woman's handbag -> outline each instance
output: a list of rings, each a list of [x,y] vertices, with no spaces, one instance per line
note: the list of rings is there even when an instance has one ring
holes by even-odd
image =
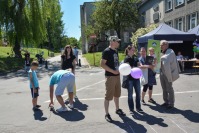
[[[128,76],[123,76],[122,87],[123,88],[127,89],[129,84],[129,81]]]

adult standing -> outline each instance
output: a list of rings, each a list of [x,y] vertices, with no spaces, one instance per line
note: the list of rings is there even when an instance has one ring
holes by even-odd
[[[176,56],[173,50],[169,48],[169,45],[167,41],[166,40],[162,40],[160,43],[161,51],[162,49],[161,61],[160,76],[160,80],[163,91],[163,97],[164,103],[161,105],[170,109],[174,107],[175,98],[174,94],[174,90],[172,86],[172,83],[179,78],[179,74],[180,70],[177,61]]]
[[[140,56],[139,61],[142,69],[148,69],[147,77],[143,77],[148,79],[148,82],[147,83],[143,85],[142,96],[142,103],[145,104],[144,98],[146,93],[147,89],[149,89],[148,94],[149,94],[149,98],[148,102],[155,103],[157,103],[153,100],[152,96],[153,86],[154,85],[158,84],[156,83],[155,74],[156,74],[153,70],[153,68],[156,66],[154,66],[152,61],[151,64],[147,61],[146,50],[143,46],[140,51]],[[154,58],[153,56],[150,57]]]
[[[71,69],[71,72],[75,75],[76,62],[76,58],[73,53],[72,47],[70,45],[66,45],[64,49],[64,51],[62,55],[61,56],[61,68],[62,70]],[[76,87],[74,83],[74,92],[73,90],[74,97],[76,97],[77,99],[76,92]],[[69,99],[66,100],[66,101],[67,102]]]
[[[62,55],[61,56],[61,68],[62,70],[71,69],[73,74],[75,74],[75,69],[76,65],[75,60],[76,58],[73,53],[72,48],[70,45],[66,45],[64,49],[64,51]]]
[[[140,90],[141,92],[140,84],[140,80],[138,79],[133,78],[130,73],[127,78],[128,84],[127,88],[128,92],[128,103],[129,109],[132,113],[134,110],[133,93],[133,88],[134,88],[136,95],[136,111],[141,112],[143,112],[142,108],[141,110],[140,95]],[[128,46],[125,51],[126,57],[124,60],[124,63],[128,63],[132,68],[134,67],[138,67],[139,65],[139,61],[137,57],[134,53],[135,52],[135,48],[132,46]]]
[[[106,112],[105,118],[107,121],[112,122],[112,119],[109,113],[109,101],[111,101],[114,97],[114,100],[116,108],[116,114],[121,115],[125,115],[125,114],[119,107],[119,98],[121,95],[121,86],[119,70],[119,60],[117,48],[119,47],[119,43],[117,43],[121,40],[116,36],[109,36],[111,37],[109,39],[110,43],[109,47],[104,50],[102,54],[101,65],[102,68],[105,69],[106,83],[105,82],[106,89],[104,105],[105,109],[105,114]]]
[[[76,65],[79,65],[78,60],[78,54],[79,52],[76,45],[75,47],[74,45],[73,52],[76,58]]]

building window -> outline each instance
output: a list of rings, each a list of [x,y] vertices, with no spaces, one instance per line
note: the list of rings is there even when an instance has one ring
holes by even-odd
[[[165,3],[166,9],[166,11],[172,10],[173,8],[173,0],[165,0],[166,5]]]
[[[183,20],[184,19],[180,18],[176,20],[176,29],[177,29],[181,31],[183,31]]]
[[[192,29],[197,26],[197,13],[193,13],[189,15],[188,16],[188,23],[187,21],[188,25],[188,29]]]
[[[173,22],[172,21],[169,21],[165,23],[171,27],[173,27]]]
[[[178,6],[184,4],[184,0],[176,0],[175,3],[176,1],[176,6]]]

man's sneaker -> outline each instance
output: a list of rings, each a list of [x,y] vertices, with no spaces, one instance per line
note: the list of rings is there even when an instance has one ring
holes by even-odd
[[[69,110],[65,107],[62,107],[56,110],[58,112],[64,112]]]
[[[117,109],[119,110],[116,110],[116,114],[120,115],[121,116],[125,116],[126,115],[121,109]]]
[[[140,109],[136,109],[136,111],[140,113],[144,112],[141,108]]]
[[[162,107],[166,107],[170,104],[166,103],[161,104]]]
[[[107,114],[106,113],[105,118],[108,122],[112,122],[113,121],[110,115],[111,114]]]
[[[73,104],[69,104],[68,106],[71,110],[72,108],[73,110],[74,106]]]
[[[36,105],[37,108],[40,108],[42,106],[40,105]]]
[[[33,107],[33,111],[39,111],[41,110],[36,107]]]
[[[156,103],[152,98],[147,101],[154,104]]]
[[[144,104],[146,104],[144,100],[142,100],[140,101]]]

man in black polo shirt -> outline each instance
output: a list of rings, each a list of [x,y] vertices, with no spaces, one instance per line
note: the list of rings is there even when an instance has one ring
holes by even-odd
[[[110,42],[110,46],[104,50],[102,54],[101,65],[102,68],[105,69],[106,83],[105,82],[106,87],[105,102],[104,100],[105,114],[106,112],[105,118],[107,121],[112,122],[112,119],[110,115],[108,110],[109,106],[109,100],[110,102],[113,98],[114,96],[114,100],[116,108],[116,114],[121,115],[125,115],[125,113],[120,109],[119,108],[119,98],[121,94],[121,85],[119,71],[118,72],[119,66],[119,59],[117,49],[119,47],[119,43],[117,43],[121,40],[116,36],[110,36],[109,40]]]

